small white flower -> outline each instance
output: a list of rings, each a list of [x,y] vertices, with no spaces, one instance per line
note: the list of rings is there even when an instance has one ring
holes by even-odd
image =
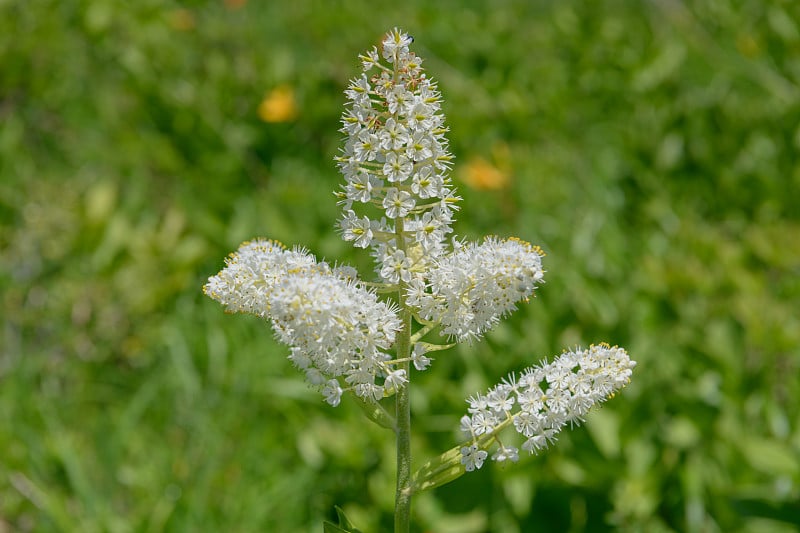
[[[423,344],[419,343],[415,343],[411,355],[411,359],[414,366],[418,371],[423,371],[427,369],[431,363],[431,359],[425,356],[425,348]]]
[[[366,72],[370,70],[379,63],[379,58],[377,50],[374,46],[373,49],[366,52],[358,58],[361,60],[364,71]]]
[[[358,218],[353,210],[348,210],[345,216],[340,221],[340,226],[343,231],[342,236],[345,241],[354,241],[355,247],[366,248],[371,244],[373,239],[372,224],[368,217]]]
[[[422,161],[430,158],[434,155],[431,149],[432,142],[431,138],[425,130],[414,132],[408,145],[407,152],[408,157],[414,161]]]
[[[429,295],[426,291],[427,286],[423,279],[415,278],[409,282],[406,291],[406,304],[413,307],[420,307],[421,303],[421,300],[429,296]]]
[[[525,381],[524,377],[530,375],[523,372],[523,377],[520,378],[519,387],[517,394],[517,402],[521,410],[526,411],[538,411],[544,406],[544,402],[546,398],[544,393],[538,384],[541,380],[530,379]]]
[[[369,202],[372,197],[372,192],[374,185],[374,179],[366,172],[362,170],[359,171],[349,178],[345,190],[348,199],[363,203]]]
[[[406,116],[410,130],[426,130],[431,131],[438,125],[437,121],[434,117],[434,109],[430,106],[421,98],[415,98],[410,102],[405,111]]]
[[[383,129],[379,131],[379,135],[381,142],[381,148],[388,151],[395,151],[404,147],[410,138],[407,132],[406,126],[399,122],[394,118],[388,118]]]
[[[530,437],[540,430],[542,422],[537,413],[529,411],[521,410],[514,418],[514,425],[518,433],[522,434],[523,436]]]
[[[408,102],[413,101],[413,93],[407,89],[404,84],[399,84],[392,86],[389,90],[385,92],[386,106],[390,113],[398,117],[403,114]],[[404,122],[404,126],[405,128],[408,122]]]
[[[369,95],[371,88],[366,75],[362,74],[358,79],[352,80],[348,88],[345,92],[348,98],[355,102],[364,103],[369,100]]]
[[[527,440],[522,446],[522,448],[531,453],[536,453],[557,441],[557,435],[560,431],[562,429],[563,423],[561,424],[554,424],[552,427],[544,428],[538,433]]]
[[[495,425],[499,423],[498,418],[492,413],[488,411],[480,411],[473,414],[471,427],[472,431],[475,435],[481,435],[493,432]]]
[[[508,461],[513,462],[518,462],[519,459],[518,450],[516,447],[506,447],[501,445],[497,451],[491,457],[493,461],[500,462]]]
[[[461,432],[469,436],[473,436],[471,427],[472,425],[472,418],[468,415],[463,415],[460,420],[460,428]]]
[[[442,178],[438,175],[434,173],[433,166],[426,165],[421,167],[413,174],[411,188],[413,193],[424,199],[438,196],[442,186],[443,182]]]
[[[398,389],[402,387],[408,381],[406,377],[406,371],[402,369],[398,369],[389,373],[385,378],[384,387],[391,389]]]
[[[366,161],[372,161],[376,159],[380,143],[377,135],[367,130],[361,130],[353,146],[353,154],[356,160],[363,162]]]
[[[486,451],[479,449],[477,445],[473,444],[460,449],[462,457],[460,462],[464,466],[466,471],[470,472],[481,468],[488,454]]]
[[[400,280],[407,282],[411,280],[411,274],[409,270],[411,262],[402,250],[394,250],[391,254],[387,254],[383,259],[382,266],[380,273],[381,277],[388,283],[399,283]]]
[[[435,249],[441,244],[445,237],[444,230],[444,226],[434,213],[429,211],[425,213],[422,217],[416,219],[414,225],[408,229],[414,229],[416,239],[425,249]]]
[[[469,406],[468,413],[474,413],[486,410],[488,409],[488,404],[486,396],[479,393],[467,399]]]
[[[385,154],[385,162],[383,168],[383,174],[389,182],[404,182],[410,175],[413,168],[413,163],[404,155],[394,151],[390,151]],[[408,197],[411,195],[407,193]]]
[[[415,205],[415,201],[409,192],[397,189],[398,188],[390,188],[387,193],[382,204],[386,211],[386,217],[393,219],[403,217],[405,217]]]
[[[382,42],[383,56],[390,63],[394,61],[395,56],[400,56],[401,58],[408,53],[408,48],[414,39],[397,28],[395,28],[387,34]]]
[[[510,411],[515,402],[515,398],[508,395],[511,391],[511,387],[502,384],[495,387],[487,396],[487,403],[490,408],[495,411]]]
[[[290,361],[294,364],[294,366],[301,370],[306,370],[313,364],[308,354],[299,348],[293,347],[288,357]]]
[[[353,388],[356,395],[365,400],[376,402],[383,398],[384,394],[384,387],[376,384],[367,382],[368,383],[358,383]]]
[[[340,386],[338,380],[334,379],[330,379],[326,384],[322,391],[322,393],[325,397],[326,402],[335,407],[339,405],[343,391]]]

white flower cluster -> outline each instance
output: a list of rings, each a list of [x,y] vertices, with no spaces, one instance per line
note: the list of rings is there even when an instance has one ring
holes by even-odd
[[[346,140],[341,154],[336,159],[346,182],[338,196],[344,214],[339,223],[343,238],[362,248],[371,247],[378,262],[378,273],[385,282],[393,284],[411,279],[412,273],[427,270],[430,260],[442,254],[458,199],[447,174],[452,158],[448,151],[444,118],[440,111],[440,95],[434,83],[426,77],[421,66],[423,60],[408,50],[413,38],[395,28],[383,39],[380,55],[376,47],[361,56],[363,74],[351,82],[345,93],[349,101],[342,120]],[[366,204],[379,209],[379,215],[360,213]]]
[[[409,285],[407,303],[418,308],[420,316],[425,320],[439,322],[442,326],[442,333],[456,337],[459,341],[480,336],[498,322],[501,317],[516,309],[516,303],[533,295],[536,284],[543,283],[544,272],[541,259],[544,254],[540,248],[515,238],[502,240],[494,237],[487,237],[481,245],[472,243],[438,259],[433,269],[427,274],[428,282],[416,278]]]
[[[484,449],[496,441],[500,447],[491,459],[498,461],[518,460],[518,450],[514,447],[505,447],[499,440],[499,432],[510,424],[527,439],[522,445],[522,449],[533,453],[543,449],[556,439],[557,433],[568,423],[579,423],[593,405],[603,401],[628,384],[635,364],[624,349],[601,344],[591,346],[586,350],[565,352],[551,363],[526,369],[517,378],[514,374],[488,391],[485,395],[479,394],[469,399],[468,415],[461,418],[461,430],[472,437],[472,444],[461,449],[461,462],[468,472],[481,467],[488,454]]]
[[[276,241],[256,240],[244,244],[226,259],[226,268],[210,279],[204,287],[205,294],[225,305],[229,312],[244,312],[271,319],[277,338],[292,348],[290,360],[305,373],[309,383],[320,387],[331,405],[338,405],[342,392],[339,376],[360,398],[376,401],[383,397],[385,390],[402,386],[406,381],[405,370],[392,368],[390,356],[384,351],[391,348],[401,324],[395,309],[378,299],[374,291],[365,289],[355,278],[355,270],[349,267],[333,268],[303,250],[288,250]]]

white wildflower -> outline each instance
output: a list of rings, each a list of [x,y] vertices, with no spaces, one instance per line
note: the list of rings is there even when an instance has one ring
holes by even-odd
[[[426,354],[425,347],[422,343],[415,343],[411,355],[411,359],[414,366],[418,371],[423,371],[428,368],[432,360],[423,354]]]
[[[491,458],[495,461],[499,463],[506,461],[515,462],[519,461],[518,449],[515,447],[506,447],[501,445],[497,451],[493,454]]]
[[[326,384],[321,393],[325,396],[326,402],[335,407],[335,406],[339,405],[343,391],[337,379],[330,379]]]
[[[475,444],[461,448],[461,464],[464,465],[466,471],[469,472],[481,468],[488,454],[487,452],[478,448]]]

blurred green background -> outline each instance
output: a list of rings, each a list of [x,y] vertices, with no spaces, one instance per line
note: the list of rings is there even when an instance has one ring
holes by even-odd
[[[473,240],[487,233],[518,236],[546,249],[547,283],[536,298],[479,343],[440,353],[429,372],[413,375],[414,453],[419,462],[456,444],[465,397],[567,347],[607,341],[624,346],[639,363],[630,386],[547,452],[505,470],[493,464],[414,500],[415,529],[432,532],[644,531],[787,532],[800,528],[800,6],[795,0],[735,0],[403,2],[88,0],[0,1],[0,532],[318,531],[338,503],[364,531],[388,531],[393,503],[393,442],[390,434],[366,422],[350,402],[333,409],[306,387],[263,321],[226,314],[199,289],[241,241],[263,235],[371,271],[368,254],[353,250],[331,231],[338,212],[332,193],[340,181],[334,165],[345,85],[360,71],[356,57],[396,25],[416,36],[415,48],[443,92],[459,191],[464,198],[455,231]]]

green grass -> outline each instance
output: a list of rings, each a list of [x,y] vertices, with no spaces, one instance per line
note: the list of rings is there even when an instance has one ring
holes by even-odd
[[[331,408],[305,386],[264,322],[226,314],[199,289],[241,241],[260,235],[307,247],[318,255],[355,264],[368,276],[370,261],[331,231],[338,212],[332,193],[340,181],[334,165],[344,88],[358,70],[356,57],[395,24],[415,35],[415,48],[443,92],[459,192],[465,197],[455,230],[473,240],[485,234],[514,235],[544,247],[548,282],[534,299],[480,343],[443,353],[412,387],[415,456],[419,461],[453,446],[465,398],[513,371],[572,346],[607,341],[624,346],[639,363],[630,386],[549,451],[505,470],[492,465],[415,500],[415,528],[420,531],[694,531],[789,532],[800,526],[800,157],[800,7],[793,1],[697,0],[692,2],[546,1],[355,3],[332,7],[322,2],[216,2],[0,1],[0,486],[0,531],[319,531],[338,503],[365,532],[387,530],[393,503],[393,450],[390,435],[366,423],[352,404]],[[255,110],[266,93],[283,84],[294,89],[300,114],[289,123],[263,123]],[[510,173],[509,186],[499,191],[472,190],[461,178],[477,156]]]

